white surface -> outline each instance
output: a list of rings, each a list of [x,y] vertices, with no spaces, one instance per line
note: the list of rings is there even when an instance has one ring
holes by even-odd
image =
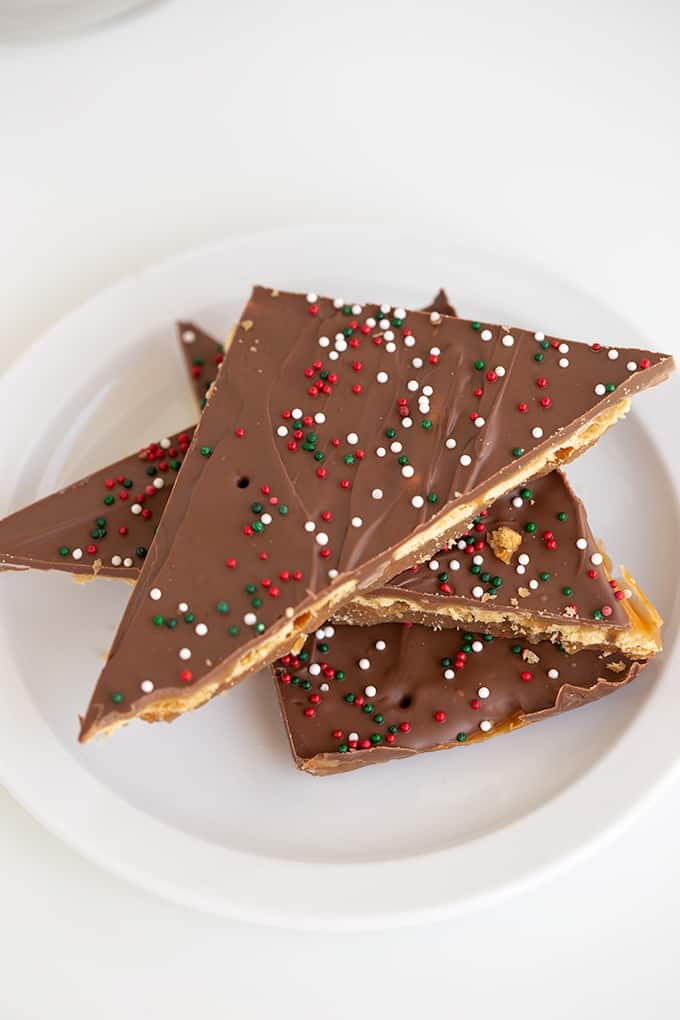
[[[680,548],[680,515],[675,481],[680,461],[653,438],[673,429],[675,400],[672,386],[637,398],[635,413],[573,467],[578,489],[588,502],[593,527],[605,531],[610,552],[634,558],[636,573],[667,619],[665,655],[617,698],[487,745],[318,781],[293,769],[268,671],[209,707],[169,726],[132,726],[111,740],[77,747],[74,730],[130,590],[124,585],[75,586],[63,573],[0,576],[0,658],[5,665],[0,691],[0,779],[51,830],[107,868],[180,902],[249,921],[332,930],[382,927],[439,918],[529,885],[620,826],[678,762],[675,734],[680,728],[680,705],[669,677],[676,671],[677,571],[665,545],[650,543],[638,565],[639,537],[647,530]],[[0,384],[0,404],[25,442],[4,452],[2,513],[71,482],[108,459],[187,424],[194,411],[172,327],[178,317],[192,318],[224,336],[255,278],[287,288],[418,307],[432,294],[432,280],[454,278],[459,311],[486,321],[529,324],[553,335],[559,322],[569,338],[611,337],[634,344],[634,331],[604,307],[530,265],[397,228],[324,226],[246,235],[164,262],[110,288],[58,323],[26,353]],[[95,335],[100,357],[89,357]]]
[[[3,140],[0,253],[3,304],[2,343],[6,361],[56,318],[103,285],[155,258],[235,231],[294,222],[404,220],[537,259],[607,301],[660,345],[676,325],[679,141],[674,127],[678,100],[678,6],[658,3],[550,4],[354,4],[228,5],[219,0],[178,0],[147,15],[91,37],[2,55],[0,129]],[[424,1012],[475,1009],[477,1015],[568,1016],[677,1017],[680,995],[675,982],[679,908],[680,792],[676,785],[620,840],[539,892],[483,911],[468,919],[420,931],[355,937],[270,935],[170,907],[104,875],[55,842],[6,799],[2,817],[3,980],[0,985],[2,1017],[184,1016],[192,1006],[203,1017],[345,1017],[352,1006],[407,1016],[417,1001]]]
[[[13,41],[26,42],[37,38],[43,39],[56,34],[83,30],[111,19],[132,13],[135,9],[153,0],[0,0],[0,42]]]

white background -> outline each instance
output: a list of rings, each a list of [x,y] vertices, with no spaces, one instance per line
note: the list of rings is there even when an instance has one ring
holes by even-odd
[[[308,222],[411,222],[507,253],[528,256],[615,305],[659,347],[677,324],[680,149],[678,134],[680,7],[671,2],[532,3],[528,0],[449,3],[173,0],[137,18],[62,42],[0,50],[0,368],[56,318],[111,281],[159,257],[242,230]],[[40,828],[5,793],[0,795],[0,1018],[101,1018],[344,1018],[357,1013],[452,1016],[474,1010],[476,1016],[677,1018],[680,1006],[676,973],[680,927],[680,782],[667,788],[622,836],[540,889],[450,923],[412,931],[346,936],[267,932],[195,914],[140,893],[87,864]]]

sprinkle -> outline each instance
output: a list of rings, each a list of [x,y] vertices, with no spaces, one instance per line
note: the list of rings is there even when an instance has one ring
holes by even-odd
[[[154,689],[154,683],[150,680],[145,680],[140,683],[140,688],[143,693],[151,693]]]
[[[376,449],[376,455],[381,458],[385,457],[386,455],[386,451],[384,447],[380,447]]]
[[[155,587],[149,591],[149,596],[152,600],[156,601],[160,600],[162,596],[162,592],[159,588]]]
[[[403,477],[407,478],[411,478],[415,474],[415,470],[412,465],[404,465],[401,469],[401,473]]]
[[[309,533],[314,532],[316,528],[315,523],[311,521],[307,521],[304,525],[304,530]]]
[[[323,532],[319,532],[315,537],[316,542],[320,545],[323,546],[327,545],[329,539],[327,534]]]
[[[450,437],[446,440],[445,445],[447,449],[453,449],[455,448],[457,444],[455,439],[451,437]]]
[[[506,371],[505,367],[501,366],[497,366],[494,370],[496,375],[500,378],[504,377],[506,373]]]
[[[422,508],[424,504],[424,500],[422,496],[417,495],[411,498],[411,504],[414,508],[418,509]]]
[[[452,668],[447,668],[444,672],[443,677],[447,680],[451,680],[455,678],[455,672]]]
[[[182,647],[178,653],[181,660],[187,660],[191,658],[191,650],[186,647]]]
[[[487,720],[482,720],[479,724],[479,729],[484,732],[490,731],[493,725],[491,721]]]
[[[388,373],[384,371],[377,372],[376,378],[377,382],[381,384],[387,383],[389,377]]]
[[[318,341],[319,346],[323,348],[327,348],[330,344],[330,339],[326,336],[321,336]]]
[[[539,586],[539,582],[535,579],[531,579],[528,583],[531,590],[536,590]]]
[[[474,423],[475,427],[480,428],[484,426],[485,424],[485,420],[482,416],[478,416],[474,419]]]
[[[619,356],[619,354],[618,350],[614,349],[610,349],[607,356],[609,360],[617,360]]]
[[[307,302],[311,304],[315,304],[318,300],[318,295],[314,293],[309,293],[306,297]]]
[[[585,538],[578,538],[576,541],[576,546],[579,550],[583,550],[587,548],[588,543]]]
[[[428,564],[430,570],[435,571],[439,570],[439,563],[436,559],[432,559]]]
[[[448,565],[450,570],[456,571],[460,569],[460,561],[453,559],[450,560]]]
[[[358,434],[351,432],[346,436],[346,440],[348,444],[352,445],[356,445],[359,440]]]
[[[594,393],[598,396],[604,395],[606,391],[606,387],[602,383],[598,383],[594,388]]]
[[[485,342],[492,340],[493,336],[492,330],[487,329],[483,329],[480,334],[480,339]]]
[[[192,330],[185,330],[182,334],[182,340],[186,343],[193,343],[196,338],[196,333]]]
[[[631,361],[626,364],[626,368],[629,372],[633,372],[637,370],[637,363],[633,361]]]
[[[141,515],[143,507],[139,503],[135,503],[131,505],[130,510],[133,515]]]
[[[379,500],[383,498],[383,492],[380,488],[376,488],[372,490],[371,495],[374,500]]]
[[[559,671],[554,668],[550,668],[547,673],[548,679],[555,680],[559,678]]]
[[[462,466],[470,466],[472,459],[468,454],[464,454],[460,456],[459,461]]]
[[[537,426],[533,428],[531,433],[533,438],[539,439],[543,437],[543,429]]]
[[[490,691],[488,687],[482,685],[477,692],[477,696],[481,699],[485,699],[489,697]]]
[[[362,670],[366,670],[370,669],[371,664],[369,659],[364,657],[358,660],[358,667]]]
[[[483,643],[479,641],[474,641],[472,644],[472,651],[476,653],[481,653],[483,649]]]
[[[598,565],[602,564],[603,560],[603,555],[598,552],[592,554],[590,558],[590,562],[594,565]]]
[[[430,321],[433,325],[437,324],[441,321],[441,317],[440,313],[436,311],[432,311],[430,314]]]
[[[472,590],[472,596],[475,598],[481,598],[484,594],[484,589],[480,586],[475,586]]]
[[[446,722],[447,717],[445,712],[441,710],[435,712],[433,717],[436,722],[441,723]]]
[[[502,339],[502,345],[506,347],[512,347],[514,344],[514,339],[511,335],[507,334]]]
[[[196,634],[199,636],[204,636],[208,633],[208,629],[205,623],[198,623],[194,629]]]
[[[288,430],[286,426],[282,425],[280,425],[277,429],[277,435],[280,437],[284,437],[288,434]]]
[[[369,685],[364,688],[364,695],[370,698],[374,697],[377,693],[377,689],[374,685]]]
[[[256,614],[251,612],[246,614],[245,614],[243,618],[244,622],[247,626],[251,626],[255,624],[257,619]]]

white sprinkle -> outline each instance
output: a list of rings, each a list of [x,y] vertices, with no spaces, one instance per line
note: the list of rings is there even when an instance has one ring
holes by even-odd
[[[393,331],[388,329],[384,334],[384,340],[390,342],[388,341],[393,341],[395,337],[395,335]]]
[[[488,687],[482,685],[477,692],[477,696],[481,699],[485,699],[489,697],[490,691]]]
[[[122,563],[122,559],[119,555],[115,555],[111,557],[111,562],[114,567],[120,566]]]
[[[384,348],[386,352],[391,354],[395,352],[397,348],[394,342],[390,341],[385,344]]]
[[[380,488],[376,488],[372,490],[371,495],[374,500],[379,500],[383,498],[383,492]]]
[[[178,611],[182,613],[184,613],[188,611],[189,607],[187,603],[185,602],[180,602],[178,605]]]
[[[492,330],[487,329],[483,329],[480,334],[480,339],[485,342],[492,340],[493,336]]]
[[[559,678],[559,671],[554,668],[550,668],[547,673],[548,679],[555,680]]]
[[[400,453],[403,448],[401,442],[394,440],[390,445],[390,451],[394,453]]]
[[[500,378],[504,377],[506,373],[506,370],[504,366],[500,365],[501,366],[497,366],[494,370],[497,376]]]
[[[318,628],[315,633],[315,637],[318,641],[322,641],[325,637],[325,633],[324,628]]]
[[[375,318],[371,317],[368,317],[366,321],[366,325],[371,329],[372,329],[376,326],[376,322]]]
[[[383,371],[377,372],[376,378],[378,383],[383,384],[387,382],[389,378],[388,372]]]
[[[406,312],[403,308],[399,307],[400,308],[395,308],[394,313],[394,318],[400,319],[402,320],[406,318]]]
[[[401,469],[401,473],[403,477],[408,478],[414,477],[415,472],[415,468],[411,465],[404,465]]]
[[[348,741],[353,742],[358,741],[359,737],[358,733],[356,732],[352,732],[348,734]]]
[[[351,433],[347,434],[346,439],[347,443],[351,445],[355,445],[358,443],[359,439],[358,435],[352,431]]]
[[[164,487],[165,483],[164,479],[160,477],[156,477],[153,481],[153,487],[159,490]]]
[[[544,341],[545,337],[544,333],[540,332],[536,332],[534,335],[535,340],[540,342],[540,341]]]
[[[436,311],[432,311],[430,314],[430,322],[433,324],[437,324],[441,321],[441,317],[440,313]]]
[[[450,570],[456,571],[460,569],[460,561],[453,559],[450,560],[448,565]]]
[[[384,315],[390,314],[389,313],[391,309],[391,305],[386,303],[382,303],[380,306],[380,312]]]
[[[602,564],[603,560],[603,555],[597,551],[590,556],[590,562],[594,565],[598,565]]]
[[[637,370],[637,363],[633,361],[629,361],[626,365],[626,367],[629,372],[633,372]]]
[[[277,429],[277,435],[280,437],[284,437],[288,434],[288,430],[286,426],[282,425],[280,425]]]
[[[416,340],[413,335],[409,335],[404,338],[403,342],[406,347],[411,347],[415,346]]]
[[[182,338],[185,343],[193,343],[196,338],[196,333],[192,330],[185,330],[182,334]]]
[[[575,544],[578,549],[582,550],[586,549],[588,544],[586,539],[581,537],[577,539]]]
[[[386,452],[385,448],[381,447],[380,447],[376,449],[376,455],[380,458],[382,458],[386,456]]]
[[[333,304],[334,308],[339,309],[343,307],[345,302],[344,303],[344,299],[338,297],[333,300]]]
[[[569,367],[569,361],[570,360],[565,357],[559,359],[558,364],[560,368],[565,368]]]
[[[320,545],[326,545],[329,539],[327,534],[323,532],[319,532],[315,537],[316,542]]]
[[[151,693],[154,689],[154,683],[150,680],[141,681],[140,688],[143,693]]]
[[[307,302],[312,304],[317,302],[318,298],[318,295],[314,293],[308,293],[306,297]]]
[[[424,395],[428,397],[432,395],[434,391],[432,386],[430,385],[425,385],[422,391]]]
[[[319,424],[323,424],[326,420],[326,416],[323,412],[319,412],[314,415],[314,419],[315,423]]]
[[[268,513],[262,513],[260,519],[264,525],[270,525],[272,522],[272,516]]]
[[[470,466],[472,458],[468,454],[463,454],[459,459],[460,464],[463,466]]]
[[[518,556],[518,562],[523,565],[527,565],[530,561],[529,554],[523,553]]]
[[[445,445],[447,449],[453,449],[457,446],[456,440],[452,437],[450,437],[446,440]]]
[[[255,624],[257,620],[256,614],[251,612],[250,612],[245,614],[243,618],[244,622],[247,626],[251,626]]]
[[[130,510],[133,515],[137,515],[141,514],[142,510],[142,506],[138,503],[131,504]]]
[[[439,356],[441,352],[439,347],[434,346],[430,350],[430,354],[434,356]]]
[[[511,335],[507,334],[502,339],[502,345],[506,347],[512,347],[514,344],[514,339]]]
[[[126,567],[131,567],[133,566],[133,562],[132,558],[128,557],[126,557],[123,561],[123,566]]]
[[[515,569],[516,574],[520,575],[520,576],[525,574],[526,572],[526,567],[520,564]]]
[[[369,698],[374,697],[377,693],[377,688],[373,685],[367,685],[364,689],[364,695]]]
[[[198,623],[194,629],[196,634],[199,636],[205,636],[208,632],[208,626],[204,623]]]
[[[186,647],[182,647],[178,653],[181,660],[185,661],[190,659],[192,654],[190,649]]]
[[[512,506],[516,508],[518,508],[522,507],[523,503],[523,502],[522,498],[518,496],[519,497],[514,497],[512,500]]]
[[[599,383],[594,387],[594,391],[596,395],[601,396],[606,393],[606,388],[603,384]]]
[[[474,641],[471,646],[473,652],[477,653],[481,653],[484,647],[482,642],[478,641]]]
[[[389,329],[390,323],[388,319],[382,317],[378,324],[379,328],[384,331]]]
[[[302,409],[298,408],[294,408],[291,412],[293,418],[295,419],[299,419],[303,417],[303,413]]]
[[[369,659],[364,657],[358,660],[358,667],[362,670],[366,670],[370,669],[371,664]]]
[[[312,663],[308,668],[308,672],[313,676],[318,676],[321,672],[321,668],[320,664],[316,663]]]
[[[412,427],[413,422],[411,418],[407,416],[402,419],[401,423],[403,428],[408,428]]]
[[[311,521],[307,521],[304,525],[304,530],[309,533],[313,532],[317,529],[315,523]]]
[[[475,586],[472,590],[472,596],[475,598],[481,598],[484,593],[484,589],[480,586]]]
[[[478,428],[482,428],[485,424],[485,420],[483,417],[479,416],[474,420],[474,425]]]
[[[443,677],[447,680],[451,680],[455,678],[455,672],[452,668],[447,668],[444,672]]]
[[[430,570],[435,571],[439,570],[439,561],[435,559],[429,561],[428,566]]]
[[[328,683],[324,682],[319,685],[319,690],[324,693],[329,692],[330,688]]]
[[[424,504],[424,500],[422,496],[417,495],[411,498],[411,504],[414,508],[418,509],[422,508]]]
[[[457,544],[457,548],[462,551],[466,549],[467,547],[467,543],[463,540],[459,540]]]
[[[335,635],[335,630],[332,625],[328,625],[323,628],[324,632],[324,637],[327,639],[332,639]]]
[[[160,600],[162,596],[162,592],[159,588],[155,587],[150,590],[149,595],[152,600],[156,601]]]
[[[473,556],[473,563],[476,565],[480,565],[480,567],[483,563],[483,556],[479,554],[477,554]]]
[[[334,361],[339,359],[339,355],[337,351],[335,350],[331,350],[333,351],[330,351],[328,356],[330,361]]]
[[[529,582],[529,588],[532,590],[536,590],[539,586],[539,582],[535,579],[531,579]]]
[[[618,350],[614,349],[610,349],[608,352],[608,359],[614,361],[612,360],[617,360],[619,356],[619,354]]]
[[[330,344],[330,339],[326,336],[321,336],[318,341],[319,346],[323,348],[327,348]]]
[[[168,438],[163,438],[160,442],[159,444],[162,449],[169,449],[171,445],[170,439]]]
[[[356,316],[361,314],[363,310],[362,306],[358,304],[354,304],[353,306],[352,304],[352,313]]]
[[[486,732],[490,731],[493,725],[491,721],[487,720],[483,720],[479,723],[479,727],[481,731]]]
[[[363,523],[362,518],[358,516],[354,516],[351,520],[351,524],[353,528],[358,528],[362,527]]]
[[[422,367],[423,366],[423,362],[421,358],[419,357],[414,357],[411,363],[414,368],[418,369]]]
[[[348,346],[347,342],[343,335],[341,335],[335,339],[334,346],[337,351],[342,352],[346,351]]]
[[[416,392],[419,388],[419,384],[417,380],[409,380],[407,383],[407,389],[412,392]]]
[[[379,640],[375,642],[375,646],[376,650],[380,651],[384,651],[386,648],[386,644],[384,640]]]
[[[543,437],[543,429],[537,426],[532,429],[531,434],[533,438],[539,439]]]

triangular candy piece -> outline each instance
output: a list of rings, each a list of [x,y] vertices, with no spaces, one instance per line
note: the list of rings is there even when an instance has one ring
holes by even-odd
[[[296,767],[317,775],[332,774],[421,753],[471,744],[596,700],[631,681],[646,664],[613,650],[584,650],[569,656],[547,641],[528,646],[512,638],[494,638],[487,633],[468,633],[460,629],[434,630],[424,626],[389,623],[370,627],[327,626],[309,638],[299,654],[283,657],[274,670],[282,710]]]
[[[205,406],[207,394],[223,360],[225,345],[203,330],[193,322],[181,321],[177,323],[177,336],[197,405],[201,409]]]
[[[82,725],[81,740],[111,730],[137,716],[152,721],[170,719],[201,704],[289,650],[357,592],[375,586],[437,550],[492,501],[583,451],[626,412],[631,395],[666,378],[674,366],[669,355],[564,342],[528,332],[385,306],[355,304],[257,287],[244,311],[160,525],[153,559],[149,558],[126,611]],[[180,613],[185,605],[192,621],[171,631],[154,622]]]
[[[193,435],[193,427],[154,443],[14,513],[0,522],[0,569],[55,569],[68,572],[79,578],[102,576],[136,580],[148,551],[177,474]]]
[[[648,657],[660,651],[660,617],[629,579],[621,584],[610,576],[607,558],[592,535],[583,505],[558,469],[501,497],[487,510],[482,510],[466,534],[429,560],[401,573],[383,586],[360,595],[336,612],[338,622],[367,625],[390,621],[414,622],[436,627],[474,626],[501,635],[519,634],[533,641],[549,639],[565,646],[571,651],[588,646],[615,645],[631,656]]]

